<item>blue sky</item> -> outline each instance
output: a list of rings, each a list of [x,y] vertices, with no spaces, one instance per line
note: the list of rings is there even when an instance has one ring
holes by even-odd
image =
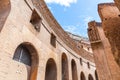
[[[89,21],[94,20],[98,21],[99,23],[100,21],[100,19],[98,15],[97,8],[97,4],[102,3],[109,2],[113,2],[113,0],[45,0],[49,8],[56,19],[61,26],[65,31],[68,31],[74,34],[80,35],[86,37],[87,37],[87,29],[88,25],[87,25]]]

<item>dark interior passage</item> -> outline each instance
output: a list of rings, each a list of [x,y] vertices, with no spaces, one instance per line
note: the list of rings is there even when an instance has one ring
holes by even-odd
[[[46,66],[45,79],[46,80],[57,80],[57,70],[56,65],[54,60],[50,58],[47,62]]]
[[[95,71],[95,76],[96,80],[98,80],[98,75],[96,69]]]
[[[68,62],[66,54],[63,53],[62,58],[62,80],[69,80],[69,75],[68,72],[69,74],[68,67]]]
[[[85,76],[83,72],[81,72],[80,76],[80,80],[86,80]]]
[[[94,80],[91,74],[89,74],[88,79],[89,80]]]
[[[76,64],[74,60],[73,59],[71,63],[72,69],[72,80],[78,80],[77,72],[77,68]]]

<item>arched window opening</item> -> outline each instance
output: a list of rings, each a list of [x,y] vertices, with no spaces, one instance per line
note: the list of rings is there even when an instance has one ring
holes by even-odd
[[[87,48],[88,52],[90,49],[88,46]]]
[[[82,60],[82,58],[80,58],[80,64],[83,65]]]
[[[76,64],[74,60],[73,59],[71,63],[72,69],[72,80],[78,80],[77,71],[77,69]]]
[[[95,71],[95,76],[96,80],[98,80],[98,75],[96,69]]]
[[[0,0],[0,31],[1,31],[8,16],[10,12],[11,7],[10,0]]]
[[[31,66],[31,55],[29,51],[25,46],[21,45],[16,49],[13,59],[17,61],[25,64]]]
[[[57,71],[56,64],[54,60],[50,58],[47,62],[46,66],[45,79],[46,80],[57,80]]]
[[[37,76],[38,67],[39,59],[37,52],[33,45],[29,43],[26,42],[21,44],[16,48],[13,58],[13,60],[15,60],[21,63],[25,64],[27,71],[27,72],[28,78],[27,76],[28,79],[26,80],[36,80]]]
[[[80,80],[86,80],[85,76],[83,72],[81,72],[80,76]]]
[[[87,61],[87,65],[90,70],[90,63],[88,62]]]
[[[41,18],[35,9],[34,9],[32,13],[30,23],[33,24],[33,25],[36,30],[36,31],[40,32],[40,30],[42,19]]]
[[[94,80],[91,74],[89,74],[88,79],[89,80]]]
[[[56,48],[56,36],[52,33],[51,32],[51,37],[50,42],[52,46]]]
[[[81,48],[83,48],[83,45],[81,45]]]
[[[68,62],[66,54],[63,53],[62,56],[62,80],[69,80],[69,75],[68,72],[69,74],[68,67]]]

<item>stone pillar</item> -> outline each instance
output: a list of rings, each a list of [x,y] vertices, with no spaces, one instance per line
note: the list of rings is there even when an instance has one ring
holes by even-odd
[[[106,4],[99,4],[98,8],[99,14],[101,18],[102,22],[102,26],[105,34],[109,41],[112,49],[112,52],[114,56],[115,60],[120,67],[120,43],[119,45],[120,41],[120,12],[114,3],[108,3]]]
[[[97,23],[94,21],[91,22],[87,25],[89,25],[88,32],[89,37],[93,51],[94,55],[94,57],[97,69],[99,80],[119,80],[120,78],[119,74],[120,74],[119,70],[120,72],[119,68],[114,60],[113,53],[112,55],[111,47],[108,40],[105,35],[101,26],[103,25],[101,23]]]

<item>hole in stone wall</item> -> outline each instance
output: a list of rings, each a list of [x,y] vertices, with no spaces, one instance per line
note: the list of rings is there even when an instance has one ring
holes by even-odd
[[[50,42],[53,47],[56,47],[56,36],[53,34],[51,34],[51,38]]]
[[[87,48],[88,52],[90,49],[88,46]]]
[[[81,48],[83,48],[83,45],[81,45]]]
[[[98,80],[98,75],[96,69],[95,71],[95,76],[96,80]]]
[[[82,60],[82,58],[80,58],[80,64],[83,65]]]
[[[68,72],[69,74],[68,67],[68,62],[67,57],[65,53],[63,53],[62,56],[62,80],[69,80],[69,75]]]
[[[72,80],[78,80],[77,72],[77,68],[76,64],[74,60],[71,61],[72,71]]]
[[[94,80],[91,74],[89,74],[88,79],[89,80]]]
[[[88,62],[87,61],[87,65],[90,70],[90,63]]]
[[[57,70],[56,65],[54,60],[50,58],[47,62],[46,66],[45,79],[46,80],[57,80]]]
[[[120,14],[117,16],[120,17]]]
[[[90,29],[89,27],[88,31],[92,31],[91,27]]]
[[[103,19],[106,20],[107,20],[107,18]]]
[[[36,30],[36,31],[40,32],[40,29],[42,20],[40,16],[39,15],[36,10],[33,10],[31,18],[30,23],[33,24],[33,25]]]
[[[85,76],[83,72],[81,72],[80,76],[80,80],[86,80]]]

